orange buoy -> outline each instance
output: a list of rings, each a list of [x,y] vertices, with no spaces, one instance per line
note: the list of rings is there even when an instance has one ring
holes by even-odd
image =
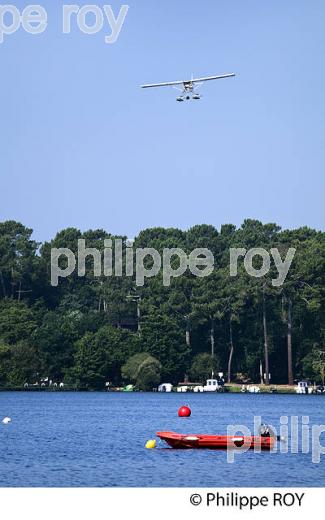
[[[191,413],[191,409],[187,406],[183,406],[179,408],[178,412],[178,416],[183,418],[184,417],[190,417]]]

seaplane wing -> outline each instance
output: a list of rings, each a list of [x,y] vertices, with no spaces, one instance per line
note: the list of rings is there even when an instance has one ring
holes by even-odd
[[[205,77],[201,78],[192,78],[187,80],[179,81],[167,82],[161,83],[149,84],[141,85],[141,88],[151,88],[169,86],[186,85],[205,82],[206,81],[221,79],[235,76],[234,72],[229,74],[225,74],[216,76]]]
[[[141,85],[141,88],[150,88],[159,87],[170,86],[185,85],[183,84],[187,82],[185,81],[173,81],[175,82],[170,82],[151,84]]]
[[[215,76],[199,78],[191,80],[191,82],[195,83],[208,81],[220,79],[231,77],[235,77],[235,73],[228,73],[230,74],[226,74]]]

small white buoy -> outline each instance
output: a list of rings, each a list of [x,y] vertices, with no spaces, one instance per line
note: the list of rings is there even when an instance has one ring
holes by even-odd
[[[9,417],[5,417],[2,421],[3,424],[8,424],[12,422],[11,418]]]

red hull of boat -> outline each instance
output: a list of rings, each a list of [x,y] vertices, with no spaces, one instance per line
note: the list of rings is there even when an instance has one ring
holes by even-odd
[[[157,436],[173,448],[182,449],[225,449],[245,446],[250,449],[270,450],[274,447],[275,441],[273,437],[247,436],[208,435],[198,434],[191,434],[185,435],[172,432],[157,432]]]

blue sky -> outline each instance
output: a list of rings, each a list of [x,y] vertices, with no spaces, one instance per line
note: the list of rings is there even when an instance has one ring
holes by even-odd
[[[34,229],[37,240],[50,239],[59,230],[72,225],[81,229],[99,228],[133,237],[142,229],[155,226],[187,228],[199,223],[240,225],[244,218],[257,218],[264,222],[275,221],[285,228],[309,226],[324,230],[325,103],[324,36],[325,4],[323,0],[237,0],[175,1],[129,0],[130,9],[117,43],[109,46],[104,41],[108,26],[95,36],[81,34],[74,23],[71,35],[62,35],[62,1],[39,1],[48,11],[48,28],[42,35],[32,36],[20,31],[6,38],[0,49],[1,76],[0,89],[1,108],[0,149],[1,202],[0,220],[15,219]],[[141,83],[182,79],[193,73],[200,76],[235,72],[237,77],[208,84],[202,89],[202,101],[180,104],[175,101],[176,91],[169,89],[140,90]],[[122,2],[101,2],[111,3],[116,14]],[[22,9],[28,2],[15,1],[15,5]]]

